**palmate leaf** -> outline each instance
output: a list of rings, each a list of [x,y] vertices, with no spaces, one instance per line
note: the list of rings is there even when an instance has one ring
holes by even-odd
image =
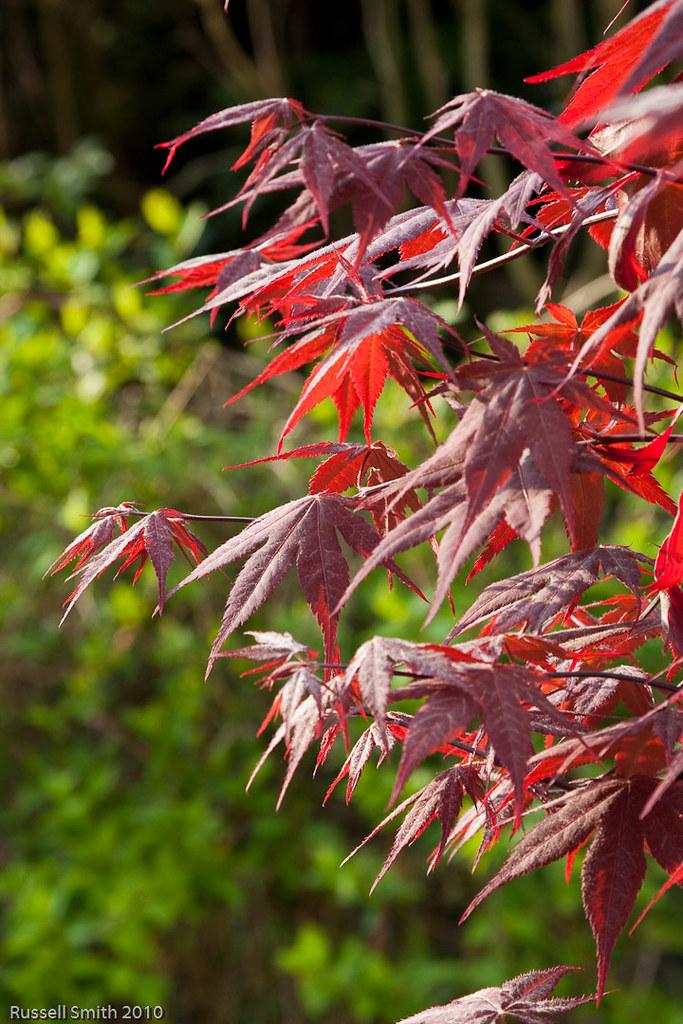
[[[587,311],[580,325],[572,311],[561,304],[547,303],[545,308],[553,320],[533,323],[506,330],[504,334],[526,333],[533,340],[525,352],[525,358],[535,362],[540,355],[548,359],[554,350],[572,359],[581,347],[610,316],[617,311],[623,299],[616,303],[599,309]],[[591,364],[593,368],[624,378],[627,372],[622,357],[630,355],[636,340],[634,329],[637,322],[635,318],[610,334],[608,347],[603,347]],[[620,404],[626,400],[627,384],[606,380],[601,382],[610,398]]]
[[[578,968],[563,966],[558,966],[547,970],[529,972],[518,976],[497,987],[486,988],[455,1000],[448,1004],[427,1009],[402,1020],[399,1024],[495,1024],[514,1019],[530,1024],[551,1024],[556,1014],[566,1012],[593,1000],[593,995],[570,998],[550,997],[562,977]]]
[[[521,806],[524,780],[533,751],[531,707],[537,707],[546,717],[547,721],[565,729],[568,724],[565,716],[552,705],[541,690],[542,679],[527,667],[497,664],[491,665],[461,664],[453,657],[449,658],[444,652],[426,651],[422,660],[417,651],[410,659],[411,668],[425,671],[430,664],[433,681],[424,685],[429,696],[409,725],[391,799],[396,797],[414,768],[431,753],[464,732],[477,716],[481,717],[486,734],[499,762],[509,773],[519,810]],[[421,696],[419,683],[413,692],[415,696]]]
[[[231,404],[254,387],[283,373],[296,369],[315,359],[322,359],[304,384],[301,394],[284,427],[280,439],[280,450],[286,437],[306,414],[327,398],[333,398],[338,409],[340,442],[346,437],[354,410],[362,405],[366,438],[371,445],[371,425],[374,408],[388,377],[392,377],[418,405],[419,410],[428,424],[429,420],[424,401],[426,394],[413,365],[415,359],[433,358],[441,369],[450,372],[437,331],[445,324],[423,304],[413,299],[395,298],[359,304],[325,318],[325,326],[309,332],[273,359],[269,366],[226,404]]]
[[[640,592],[640,564],[638,554],[625,547],[615,546],[601,546],[565,555],[538,568],[491,584],[483,591],[449,634],[450,639],[489,619],[493,620],[488,630],[501,633],[523,626],[529,633],[540,633],[559,614],[576,605],[584,592],[597,581],[600,573],[618,579],[638,597]]]
[[[299,120],[306,115],[305,109],[299,102],[286,98],[271,98],[251,102],[225,109],[204,119],[191,129],[169,141],[158,144],[158,148],[169,150],[163,171],[169,167],[179,147],[189,140],[206,133],[245,123],[252,123],[252,140],[245,157],[251,159],[282,136],[295,120]]]
[[[582,888],[584,907],[596,940],[598,959],[597,999],[603,994],[611,952],[618,935],[626,925],[644,878],[646,865],[644,850],[645,844],[659,864],[670,874],[677,870],[683,858],[683,783],[676,783],[666,803],[660,801],[649,813],[644,813],[659,780],[640,776],[627,779],[606,779],[583,785],[565,799],[559,810],[552,811],[517,844],[501,869],[472,901],[461,920],[465,920],[486,897],[506,883],[576,851],[593,835],[593,840],[584,861],[582,872]]]
[[[345,859],[344,864],[373,838],[389,823],[407,811],[406,815],[398,830],[390,851],[372,886],[373,891],[402,851],[418,839],[434,821],[439,821],[441,828],[441,842],[431,858],[430,870],[437,866],[459,814],[465,794],[469,795],[473,801],[478,801],[483,797],[484,787],[477,767],[466,765],[458,765],[439,773],[435,778],[392,810],[385,818]]]
[[[595,152],[591,143],[580,140],[563,124],[546,111],[517,98],[503,95],[488,89],[478,89],[471,93],[454,97],[433,115],[436,119],[434,126],[426,136],[426,141],[453,128],[456,153],[459,157],[461,177],[459,187],[459,195],[463,193],[475,168],[496,138],[523,166],[537,174],[561,192],[566,190],[566,185],[557,168],[556,160],[549,143],[558,143],[568,149],[590,153]]]
[[[295,458],[325,458],[311,477],[308,490],[310,494],[325,493],[342,493],[351,488],[360,488],[364,485],[373,486],[400,478],[408,472],[407,467],[397,459],[396,451],[379,441],[364,445],[341,442],[320,442],[304,446],[261,459],[225,468],[234,469]],[[383,536],[404,518],[407,510],[417,511],[421,504],[415,492],[410,490],[404,494],[402,507],[395,503],[391,507],[381,494],[372,502],[365,503],[377,530]]]
[[[620,701],[635,715],[645,714],[651,707],[653,703],[649,680],[637,667],[626,665],[619,665],[614,668],[614,677],[607,676],[599,677],[568,678],[548,697],[553,704],[569,711],[587,726],[593,726],[611,713]]]
[[[388,704],[401,700],[427,698],[408,723],[391,799],[395,800],[413,770],[433,752],[448,750],[449,741],[464,734],[476,719],[480,719],[498,760],[509,772],[517,800],[521,802],[524,778],[533,749],[531,740],[532,720],[529,709],[535,707],[552,723],[564,730],[567,726],[566,718],[548,699],[542,691],[543,678],[526,666],[491,663],[490,656],[483,658],[468,650],[431,644],[413,644],[393,638],[376,637],[360,646],[346,670],[345,677],[349,685],[357,684],[359,698],[375,720],[382,737]],[[398,664],[403,664],[417,681],[399,690],[392,690],[392,680]]]
[[[511,343],[487,332],[497,362],[478,360],[459,369],[457,376],[462,389],[474,390],[476,396],[465,408],[459,424],[444,443],[423,464],[380,492],[399,501],[405,490],[424,487],[431,491],[444,487],[418,511],[389,532],[353,581],[345,599],[381,558],[391,557],[447,529],[439,544],[437,589],[428,619],[432,619],[458,572],[475,550],[487,542],[503,524],[528,542],[536,562],[540,558],[540,530],[551,512],[554,499],[558,501],[573,548],[585,540],[584,510],[574,476],[606,472],[601,463],[575,441],[569,411],[582,408],[613,409],[583,382],[573,378],[577,386],[574,391],[565,378],[566,360],[526,362]],[[559,389],[562,404],[555,396]]]
[[[572,371],[579,365],[585,367],[590,364],[590,358],[606,341],[612,331],[631,321],[642,312],[634,373],[634,392],[636,408],[641,432],[645,430],[643,407],[643,378],[647,361],[652,353],[657,333],[673,313],[683,322],[683,229],[681,229],[651,274],[595,332],[583,345],[572,367]]]
[[[482,795],[483,789],[478,771],[470,766],[458,765],[439,774],[415,796],[410,798],[396,809],[396,814],[409,805],[409,810],[398,830],[390,851],[373,883],[372,890],[377,886],[403,849],[415,842],[434,820],[438,820],[441,828],[441,840],[431,859],[430,870],[438,865],[446,845],[447,840],[456,821],[466,793],[476,800]],[[380,828],[390,819],[385,819]]]
[[[347,779],[345,802],[349,804],[363,771],[376,751],[380,754],[377,762],[378,767],[391,750],[395,742],[393,735],[390,731],[379,727],[374,721],[361,735],[352,748],[342,767],[328,789],[323,801],[324,805],[343,778]]]
[[[595,47],[548,71],[525,78],[526,82],[535,84],[568,74],[584,75],[588,71],[592,71],[572,94],[559,119],[567,125],[577,125],[598,114],[620,93],[639,89],[673,57],[660,47],[664,39],[664,27],[667,16],[682,5],[676,0],[658,0],[618,32]],[[651,58],[655,52],[660,63],[654,64]]]
[[[136,582],[147,559],[151,562],[157,578],[158,590],[158,610],[163,611],[166,598],[166,587],[168,572],[174,559],[174,547],[181,551],[191,564],[199,562],[207,550],[202,541],[185,525],[187,519],[181,512],[166,508],[141,516],[138,508],[129,502],[112,509],[102,509],[94,516],[95,522],[72,543],[53,564],[48,571],[55,573],[76,559],[76,567],[72,575],[78,579],[77,585],[65,603],[63,622],[82,594],[96,578],[120,561],[117,577],[134,563],[138,562],[133,582]],[[139,517],[132,525],[127,524],[132,513]],[[121,531],[120,535],[112,539],[115,526]]]
[[[116,507],[107,507],[99,509],[92,517],[93,522],[72,541],[47,569],[44,575],[54,574],[74,562],[73,572],[78,571],[89,558],[112,541],[116,530],[122,533],[128,529],[130,513],[139,511],[137,504],[125,502]]]
[[[204,120],[187,132],[160,146],[169,150],[166,169],[179,146],[194,137],[210,131],[252,121],[251,142],[232,168],[237,169],[254,161],[254,166],[236,198],[212,212],[221,212],[239,203],[244,203],[243,223],[259,195],[300,187],[312,201],[325,234],[329,232],[329,213],[343,202],[351,200],[354,221],[359,234],[359,254],[401,205],[405,188],[446,218],[445,188],[437,169],[452,166],[433,149],[420,148],[411,140],[402,140],[352,148],[320,118],[309,112],[300,104],[288,99],[270,99],[229,108]]]
[[[220,627],[210,653],[207,675],[227,638],[255,612],[280,584],[291,567],[295,565],[302,591],[322,630],[327,659],[332,662],[336,656],[336,637],[339,601],[348,584],[348,567],[340,546],[339,535],[358,554],[367,557],[380,539],[376,531],[356,510],[354,502],[331,493],[308,495],[290,502],[258,518],[239,534],[216,549],[174,589],[173,593],[190,583],[245,557],[247,561],[231,588]],[[395,565],[388,561],[387,566],[413,589],[419,593]]]

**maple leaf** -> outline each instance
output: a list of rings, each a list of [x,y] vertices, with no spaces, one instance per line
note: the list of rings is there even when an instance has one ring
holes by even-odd
[[[380,751],[377,763],[378,767],[394,746],[395,740],[390,731],[382,727],[377,722],[373,722],[361,735],[355,743],[338,774],[330,785],[322,804],[325,804],[340,781],[347,777],[347,783],[345,799],[348,806],[362,774],[376,750]]]
[[[177,590],[239,559],[248,558],[231,588],[220,627],[210,653],[207,675],[227,638],[257,610],[275,589],[294,564],[305,597],[322,630],[327,658],[331,662],[336,656],[337,605],[348,584],[348,568],[339,542],[338,535],[358,554],[367,557],[380,539],[376,530],[356,512],[354,503],[335,494],[314,494],[297,499],[261,516],[213,552],[171,592]],[[389,568],[416,591],[397,567],[387,562]]]
[[[152,281],[161,278],[178,278],[174,283],[154,290],[148,294],[157,295],[211,285],[215,286],[208,298],[213,297],[230,286],[274,263],[291,261],[315,248],[317,242],[299,243],[300,236],[317,222],[316,217],[280,231],[272,230],[246,247],[223,253],[217,253],[191,258],[153,275]]]
[[[191,139],[206,133],[248,122],[252,122],[252,140],[249,148],[236,166],[241,165],[245,158],[250,159],[282,137],[283,131],[289,128],[294,118],[301,119],[307,113],[299,102],[285,98],[271,98],[234,106],[213,114],[201,121],[191,129],[168,141],[160,143],[156,147],[169,150],[163,171],[167,170],[178,148]]]
[[[654,857],[670,874],[677,869],[683,857],[683,822],[681,818],[682,782],[678,784],[671,804],[659,803],[660,815],[642,813],[657,784],[657,779],[635,776],[626,780],[603,780],[582,786],[566,798],[559,809],[552,811],[517,843],[504,865],[471,902],[460,921],[465,920],[484,899],[503,884],[572,853],[594,837],[584,861],[582,872],[582,891],[585,910],[596,940],[598,959],[597,998],[603,994],[612,947],[628,919],[643,881],[646,865],[643,847],[645,842]]]
[[[432,1007],[402,1020],[398,1024],[476,1024],[495,1024],[513,1018],[529,1024],[543,1024],[554,1019],[555,1014],[566,1012],[592,1000],[593,996],[566,998],[551,997],[552,992],[563,976],[578,969],[561,965],[545,970],[528,972],[517,976],[498,987],[489,987],[457,999],[445,1005]]]
[[[428,697],[408,724],[391,800],[395,799],[413,770],[435,750],[443,750],[454,736],[459,736],[475,716],[480,715],[489,738],[499,760],[510,772],[518,800],[522,795],[522,784],[533,749],[531,742],[531,720],[526,706],[536,707],[559,726],[566,726],[565,718],[548,700],[540,689],[538,676],[526,667],[483,663],[467,651],[432,644],[418,645],[391,638],[376,637],[360,646],[346,670],[346,679],[351,683],[357,679],[360,698],[376,720],[382,735],[388,701]],[[401,690],[391,692],[392,680],[397,663],[405,663],[411,673],[419,677],[417,682]]]
[[[640,576],[639,555],[624,547],[616,546],[601,546],[588,550],[578,551],[565,555],[538,568],[494,583],[486,587],[449,634],[452,638],[488,619],[494,619],[488,628],[499,633],[523,626],[531,633],[539,633],[561,612],[573,607],[585,591],[597,581],[600,571],[619,580],[638,597]]]
[[[458,571],[475,550],[504,522],[529,543],[536,562],[540,556],[540,531],[551,510],[553,497],[557,496],[573,548],[579,546],[576,487],[572,482],[572,471],[594,472],[602,467],[573,441],[571,421],[554,395],[557,388],[565,388],[564,363],[526,363],[512,344],[497,336],[487,334],[498,358],[495,364],[481,359],[458,370],[460,386],[476,391],[476,398],[467,405],[456,429],[428,460],[382,492],[399,497],[411,487],[444,488],[414,514],[390,531],[353,581],[345,599],[376,564],[379,558],[392,557],[447,528],[439,544],[437,589],[428,620],[434,616]],[[573,392],[564,389],[561,398],[575,406],[602,405],[602,400],[583,383]]]
[[[272,100],[228,109],[202,122],[189,132],[161,146],[169,149],[168,164],[180,144],[203,132],[244,122],[254,116],[251,143],[232,167],[237,169],[254,160],[254,167],[235,198],[212,212],[220,213],[239,203],[244,203],[243,225],[257,196],[303,186],[305,197],[302,207],[308,211],[310,197],[317,210],[317,218],[328,235],[330,212],[344,201],[351,200],[355,225],[358,231],[358,256],[401,204],[405,186],[417,197],[431,206],[448,221],[444,185],[436,168],[450,168],[450,162],[433,149],[421,149],[411,140],[398,140],[366,146],[351,147],[319,118],[291,100]],[[298,123],[296,134],[288,135],[295,117]]]
[[[590,444],[590,451],[598,456],[606,475],[621,488],[636,494],[649,502],[658,504],[671,514],[675,513],[676,505],[657,481],[652,472],[666,450],[676,422],[683,411],[683,406],[672,418],[669,427],[659,435],[653,435],[652,440],[639,449],[630,444],[614,444],[628,427],[627,420],[636,411],[622,404],[621,409],[626,415],[623,421],[608,418],[591,410],[579,427],[579,431]],[[656,420],[671,413],[645,415],[648,426]]]
[[[502,664],[486,665],[459,664],[444,653],[437,661],[433,655],[429,658],[430,671],[437,682],[430,687],[431,695],[412,720],[407,733],[393,791],[392,798],[399,792],[412,770],[427,756],[464,728],[477,711],[481,715],[486,732],[499,761],[509,771],[520,810],[523,793],[524,778],[533,749],[531,739],[532,721],[527,707],[536,707],[547,716],[548,720],[562,727],[567,724],[564,716],[548,700],[541,690],[538,676],[529,668]],[[411,667],[418,668],[421,663],[412,655],[410,661]]]
[[[343,604],[364,578],[386,557],[390,557],[432,538],[442,529],[448,528],[438,547],[437,562],[439,572],[436,591],[428,617],[430,622],[448,592],[451,582],[474,551],[508,518],[514,524],[515,530],[528,542],[535,554],[540,553],[540,531],[551,510],[552,491],[544,485],[527,455],[470,526],[466,525],[468,509],[465,487],[462,481],[444,488],[422,507],[390,530],[353,579],[343,599]],[[414,480],[409,473],[405,480]]]
[[[613,331],[642,313],[634,372],[634,396],[640,431],[645,431],[643,407],[643,377],[646,363],[652,352],[657,334],[673,311],[683,322],[683,230],[680,230],[676,238],[662,256],[660,262],[652,273],[594,333],[582,346],[572,366],[572,372],[579,365],[585,366],[584,360],[603,344]]]
[[[582,74],[595,68],[580,84],[560,115],[559,120],[570,126],[579,124],[599,113],[621,92],[638,90],[671,59],[660,47],[664,35],[663,26],[666,16],[674,6],[674,0],[658,0],[614,35],[593,48],[550,70],[525,78],[526,83],[540,83],[568,74]],[[655,42],[657,49],[650,50],[665,58],[661,64],[653,66],[647,49]]]
[[[459,765],[441,772],[430,782],[416,793],[411,795],[394,809],[345,859],[344,864],[377,834],[385,825],[394,820],[404,812],[408,811],[398,830],[390,851],[372,886],[372,893],[403,849],[415,842],[434,821],[438,820],[441,826],[441,841],[431,858],[430,871],[437,866],[459,813],[466,792],[473,800],[478,801],[484,793],[478,770],[472,766]]]
[[[649,681],[640,670],[632,666],[624,665],[615,668],[613,675],[593,676],[569,679],[548,697],[552,703],[572,712],[579,720],[583,719],[586,725],[592,725],[595,721],[610,714],[621,700],[633,714],[642,715],[653,706],[651,689],[646,685]]]
[[[400,139],[351,149],[353,159],[361,162],[363,172],[340,178],[338,167],[341,162],[336,153],[326,152],[323,158],[316,152],[311,152],[309,161],[312,173],[317,180],[322,170],[326,175],[325,183],[328,197],[335,196],[337,203],[350,193],[354,222],[358,234],[357,261],[370,243],[384,227],[401,205],[406,188],[419,200],[433,209],[451,231],[456,230],[451,223],[445,187],[437,169],[453,170],[452,164],[435,150],[417,146],[413,140]],[[304,154],[302,170],[309,188],[314,191],[312,183],[306,176],[306,154]],[[359,190],[358,186],[363,184],[364,176],[368,179],[369,187]]]
[[[279,810],[290,783],[306,752],[321,734],[323,726],[323,714],[318,702],[313,696],[309,695],[297,705],[287,721],[279,726],[251,774],[246,788],[249,789],[254,779],[266,760],[280,743],[286,742],[287,768],[276,806]]]
[[[411,362],[428,354],[447,372],[451,373],[438,336],[438,328],[444,321],[414,299],[396,298],[361,304],[327,318],[326,326],[306,334],[273,360],[265,370],[225,404],[230,404],[247,393],[254,387],[281,374],[298,368],[313,359],[325,356],[304,384],[301,395],[287,421],[280,437],[280,449],[286,436],[308,412],[329,396],[337,403],[340,419],[340,442],[346,435],[353,412],[360,404],[364,412],[364,427],[368,444],[372,444],[370,433],[373,411],[389,375],[420,405],[418,407],[427,423],[428,417],[423,401],[425,393]]]
[[[90,517],[94,522],[79,534],[55,560],[48,568],[44,575],[54,574],[75,561],[74,571],[78,570],[92,555],[113,540],[115,529],[122,533],[128,529],[127,513],[140,511],[135,503],[123,503],[116,507],[105,507],[100,509]]]
[[[666,590],[680,585],[683,581],[683,493],[679,498],[678,507],[672,528],[662,544],[655,562],[654,575],[654,581],[650,588],[653,592]]]
[[[55,573],[77,558],[76,568],[72,574],[80,580],[66,602],[62,623],[84,591],[100,575],[121,559],[115,579],[131,565],[138,561],[133,583],[137,580],[147,559],[151,561],[158,582],[158,610],[163,611],[166,598],[166,581],[174,556],[174,545],[183,553],[191,564],[199,562],[207,550],[202,541],[187,528],[184,513],[165,508],[142,516],[131,526],[127,525],[126,513],[140,511],[128,502],[113,509],[101,509],[95,516],[96,522],[77,538],[52,565],[48,571]],[[118,537],[112,539],[115,524],[122,531]]]
[[[434,126],[425,136],[425,140],[454,128],[455,147],[460,163],[459,195],[463,192],[472,175],[473,171],[496,137],[524,167],[538,174],[561,192],[567,189],[557,169],[555,157],[549,143],[558,143],[570,149],[590,153],[595,152],[592,145],[577,138],[568,128],[549,113],[520,99],[500,94],[488,89],[478,89],[471,93],[454,97],[433,115],[436,119]]]
[[[345,443],[320,442],[303,446],[271,456],[226,468],[234,469],[294,458],[313,458],[327,456],[310,478],[308,490],[310,494],[330,492],[341,493],[351,488],[360,488],[365,484],[369,487],[375,487],[384,482],[399,479],[408,472],[407,467],[398,460],[396,452],[380,441],[367,445]],[[404,518],[404,509],[417,510],[421,504],[415,492],[411,490],[403,494],[403,509],[395,503],[390,507],[381,494],[373,501],[364,502],[379,533],[383,535]]]
[[[573,311],[560,304],[548,302],[545,307],[552,318],[551,322],[540,322],[507,329],[504,334],[525,333],[534,339],[524,354],[527,360],[535,361],[539,358],[549,359],[555,352],[573,357],[602,324],[616,312],[623,300],[608,306],[586,312],[580,326]],[[635,342],[634,327],[638,320],[636,316],[632,321],[622,324],[618,330],[611,333],[607,343],[600,350],[591,365],[612,375],[625,376],[626,370],[621,356],[630,354],[631,344]],[[600,380],[607,393],[615,402],[624,403],[627,385],[607,380]],[[630,346],[623,351],[625,345]]]

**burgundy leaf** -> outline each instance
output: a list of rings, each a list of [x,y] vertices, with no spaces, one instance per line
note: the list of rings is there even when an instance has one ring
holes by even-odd
[[[158,584],[158,607],[161,612],[165,604],[167,574],[174,558],[174,543],[192,564],[200,561],[206,551],[204,544],[185,526],[185,516],[173,509],[161,509],[141,517],[132,526],[127,527],[126,511],[138,511],[132,504],[125,503],[116,509],[97,512],[97,521],[74,541],[51,567],[54,573],[77,557],[77,566],[72,575],[78,578],[78,584],[65,603],[66,609],[62,618],[62,623],[84,591],[100,575],[120,560],[117,576],[136,562],[138,563],[133,582],[137,579],[148,557],[152,563]],[[118,537],[111,539],[115,522],[123,531]]]
[[[553,862],[581,846],[597,827],[607,807],[620,796],[623,786],[620,782],[601,781],[582,788],[568,797],[559,809],[552,811],[516,844],[503,866],[474,898],[461,918],[461,923],[493,892],[510,881]]]
[[[220,627],[210,653],[208,673],[227,638],[257,610],[284,578],[291,567],[295,565],[303,593],[322,630],[327,659],[331,661],[336,657],[337,608],[348,584],[348,569],[338,538],[338,534],[359,554],[367,557],[380,539],[375,529],[354,510],[351,502],[334,494],[319,494],[297,499],[260,517],[212,553],[176,587],[174,591],[234,561],[247,557],[247,561],[231,588]],[[390,569],[406,580],[398,568],[390,564]]]
[[[266,126],[269,134],[263,134],[259,141],[259,148],[271,141],[270,131],[278,122],[288,128],[294,117],[301,118],[306,112],[299,102],[284,98],[276,98],[251,102],[229,108],[209,116],[188,131],[167,142],[160,143],[158,147],[168,150],[164,171],[168,168],[178,148],[191,139],[203,134],[239,124],[250,122],[262,132]],[[252,144],[252,155],[259,151]]]
[[[449,637],[454,637],[489,618],[495,617],[492,628],[497,632],[504,632],[523,625],[532,633],[539,633],[553,620],[558,613],[575,605],[583,593],[597,581],[600,571],[607,576],[615,576],[638,597],[640,572],[638,556],[627,548],[615,546],[594,548],[565,555],[539,568],[492,584],[484,590],[452,631]]]
[[[436,122],[426,139],[454,128],[455,146],[460,162],[461,178],[459,189],[462,194],[475,168],[496,138],[528,169],[542,176],[544,180],[560,191],[565,191],[566,186],[557,169],[550,143],[558,143],[566,148],[584,152],[593,152],[592,145],[579,139],[563,124],[547,112],[522,100],[500,94],[488,89],[478,89],[471,93],[455,97],[436,112]]]
[[[594,996],[586,996],[570,998],[549,998],[548,994],[554,989],[562,977],[577,968],[563,966],[541,971],[530,972],[518,976],[498,987],[486,988],[455,1000],[446,1005],[433,1007],[404,1019],[399,1024],[500,1024],[513,1018],[529,1024],[548,1024],[555,1018],[555,1014],[566,1012],[592,1000]]]
[[[643,794],[635,787],[627,784],[605,810],[599,827],[584,862],[582,873],[582,893],[585,910],[596,940],[598,956],[598,973],[597,994],[598,998],[603,994],[610,955],[616,939],[628,920],[644,877],[646,867],[639,816],[643,806]]]
[[[459,812],[465,792],[474,792],[478,776],[472,768],[457,766],[439,774],[419,792],[397,807],[387,819],[378,826],[375,832],[402,811],[406,806],[410,807],[396,835],[390,851],[372,886],[373,892],[402,850],[416,841],[434,820],[439,820],[443,832],[436,863],[439,858]]]

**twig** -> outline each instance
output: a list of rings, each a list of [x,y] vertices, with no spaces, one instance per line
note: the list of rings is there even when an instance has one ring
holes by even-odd
[[[472,269],[471,276],[476,276],[505,265],[532,250],[546,244],[554,238],[560,237],[568,232],[572,227],[571,223],[550,229],[540,236],[525,242],[518,247],[491,259],[475,265]],[[391,294],[406,292],[454,282],[460,279],[462,272],[458,271],[452,274],[437,278],[428,278],[420,282],[398,286],[392,289]],[[585,219],[582,226],[588,226],[606,221],[613,220],[618,216],[619,210],[607,210],[593,215]]]
[[[670,683],[656,682],[650,678],[638,677],[621,672],[614,672],[607,670],[596,671],[582,670],[574,670],[576,671],[550,672],[545,672],[546,678],[602,678],[613,679],[617,681],[634,682],[671,692],[678,692],[679,687]]]
[[[210,522],[218,522],[251,523],[255,521],[259,517],[228,516],[226,515],[207,515],[178,512],[178,516],[184,520]],[[126,516],[138,516],[143,517],[149,514],[145,511],[126,509],[119,514]]]
[[[614,445],[622,443],[631,443],[635,442],[652,441],[661,435],[653,434],[649,434],[631,433],[633,434],[613,435],[603,436],[596,433],[589,438],[578,442],[580,444],[586,444]],[[683,434],[672,434],[667,440],[666,444],[683,444]]]
[[[633,385],[633,381],[626,378],[593,369],[580,367],[579,372],[586,376],[592,376],[600,380],[605,380],[624,384]],[[653,385],[643,384],[643,389],[647,391],[680,403],[683,402],[683,395],[666,390]]]

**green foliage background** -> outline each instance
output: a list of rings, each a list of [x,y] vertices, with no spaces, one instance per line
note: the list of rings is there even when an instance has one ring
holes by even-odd
[[[282,766],[273,760],[245,795],[245,783],[264,741],[253,736],[270,700],[226,661],[204,685],[203,668],[226,588],[222,578],[183,592],[160,620],[151,620],[154,587],[146,572],[133,590],[127,580],[96,582],[60,633],[58,604],[69,591],[41,574],[72,535],[84,528],[83,513],[123,500],[195,511],[253,515],[303,492],[305,467],[286,464],[222,474],[222,467],[270,453],[297,383],[280,381],[226,412],[221,403],[259,370],[265,345],[243,349],[250,327],[211,332],[204,318],[161,332],[193,308],[186,295],[147,296],[135,282],[197,250],[236,244],[232,221],[206,226],[190,163],[171,184],[184,201],[121,161],[116,139],[129,155],[134,146],[123,116],[102,143],[91,138],[45,141],[52,151],[23,153],[0,165],[0,531],[0,646],[3,668],[0,762],[4,793],[0,847],[0,1005],[163,1004],[169,1021],[199,1024],[381,1023],[526,970],[564,961],[588,969],[573,989],[590,988],[593,953],[576,880],[567,888],[559,865],[501,891],[459,931],[456,920],[496,858],[486,859],[473,880],[466,854],[425,880],[425,860],[435,837],[428,835],[402,857],[371,898],[366,895],[391,840],[381,836],[342,869],[339,863],[384,815],[392,773],[369,771],[348,809],[340,792],[320,809],[335,763],[311,780],[302,770],[278,815],[273,810]],[[681,900],[676,892],[617,951],[612,983],[622,992],[575,1014],[581,1021],[680,1020]],[[313,45],[303,63],[285,69],[302,98],[313,107],[389,115],[387,97],[368,70],[368,54],[352,34],[334,82]],[[415,598],[398,588],[389,593],[380,574],[368,582],[343,622],[347,652],[373,632],[417,636],[423,613]],[[209,104],[184,62],[171,66],[167,96],[190,96],[164,132],[137,123],[134,145],[143,150],[218,106],[244,98],[239,81],[213,76]],[[388,389],[379,406],[378,433],[412,462],[428,449],[418,416],[406,413],[402,395]],[[665,525],[647,510],[637,518],[615,493],[605,516],[614,538],[652,554]],[[316,633],[293,581],[252,625],[286,630],[315,645]],[[145,18],[122,5],[135,45],[169,14],[152,3]],[[333,415],[324,406],[298,436],[304,440],[332,435]],[[524,305],[524,281],[506,278],[497,292],[510,307]],[[402,85],[409,118],[430,85],[418,77]],[[498,562],[481,581],[527,566],[521,548]],[[525,322],[529,310],[494,311],[494,328]],[[439,4],[435,23],[444,68],[451,68]],[[661,480],[677,494],[682,475],[669,463]],[[411,569],[429,589],[429,561],[415,557]],[[653,869],[639,905],[644,906],[663,880]],[[579,267],[567,289],[584,287],[591,268]],[[448,623],[445,612],[426,635],[440,638]],[[226,536],[216,528],[202,532],[210,547]],[[509,54],[500,71],[501,82],[517,71]],[[455,601],[463,608],[472,598],[459,586]],[[548,541],[548,557],[563,544],[559,534]],[[129,94],[144,95],[141,71]],[[307,8],[311,39],[319,32]],[[552,40],[552,17],[540,22]]]

